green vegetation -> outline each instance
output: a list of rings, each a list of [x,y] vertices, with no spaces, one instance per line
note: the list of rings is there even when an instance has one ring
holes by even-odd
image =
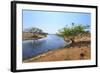
[[[84,34],[86,31],[84,30],[90,27],[88,26],[84,26],[80,24],[77,24],[77,25],[73,23],[72,24],[70,27],[67,27],[67,26],[59,30],[59,31],[58,35],[62,36],[64,39],[68,38],[69,39],[73,42],[71,43],[74,43],[75,36]]]

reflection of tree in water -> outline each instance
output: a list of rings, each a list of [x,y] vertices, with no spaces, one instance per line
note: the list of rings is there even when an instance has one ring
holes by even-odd
[[[33,47],[40,46],[47,41],[45,40],[41,40],[41,42],[38,38],[38,40],[34,40],[32,41],[32,45]]]

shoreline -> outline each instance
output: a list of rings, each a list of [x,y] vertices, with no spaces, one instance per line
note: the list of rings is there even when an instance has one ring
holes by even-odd
[[[35,40],[43,38],[47,36],[48,35],[40,34],[35,34],[35,36],[33,36],[33,33],[27,32],[23,32],[22,36],[22,40],[30,40],[35,39]]]
[[[48,61],[64,61],[64,60],[88,60],[88,59],[91,59],[91,57],[90,57],[90,51],[89,50],[90,50],[90,48],[83,47],[83,48],[81,47],[81,48],[61,48],[61,49],[56,49],[56,50],[48,51],[48,52],[41,54],[35,57],[33,57],[27,60],[24,60],[23,63],[29,63],[29,62],[48,62]],[[60,57],[60,51],[61,53],[64,53],[65,50],[67,53],[66,53],[66,57],[64,58],[65,55],[62,54],[62,56]],[[77,52],[77,54],[75,55],[76,51],[79,50],[80,52]],[[84,57],[83,56],[81,56],[83,53]],[[89,53],[88,55],[85,54]],[[59,53],[58,55],[56,54]],[[70,53],[72,51],[72,53]],[[79,55],[77,56],[77,55]],[[70,50],[69,49],[70,49]],[[69,50],[69,51],[68,50]],[[73,50],[73,51],[72,50]],[[88,50],[88,51],[87,50]],[[62,52],[61,51],[62,51]],[[74,55],[73,54],[74,54]],[[59,56],[58,56],[59,55]],[[54,58],[53,58],[54,57]]]
[[[63,49],[72,43],[71,42],[70,40],[68,44],[67,41],[65,47],[59,48],[53,50],[49,50],[46,52],[38,54],[40,55],[34,56],[33,55],[34,59],[36,58],[39,58],[41,56],[47,55],[45,54],[47,53],[58,50]],[[27,61],[26,59],[25,61]],[[31,57],[30,58],[31,60]]]
[[[86,46],[82,47],[78,47],[80,48],[75,47],[75,48],[72,47],[68,48],[70,47],[62,48],[58,49],[49,51],[39,55],[35,57],[33,57],[29,59],[23,61],[24,63],[35,62],[43,62],[54,61],[58,61],[71,60],[86,60],[91,59],[90,52],[91,54],[90,50],[91,51],[90,47],[84,47]]]
[[[81,38],[77,37],[75,41],[75,43],[70,44],[70,45],[63,48],[61,48],[49,51],[38,55],[34,57],[32,57],[26,60],[23,60],[23,63],[38,62],[46,62],[50,61],[48,62],[53,61],[58,61],[73,60],[86,60],[91,59],[91,41],[89,40],[91,40],[90,36],[88,36]]]

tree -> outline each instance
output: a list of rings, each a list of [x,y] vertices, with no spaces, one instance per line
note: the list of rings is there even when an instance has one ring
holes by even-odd
[[[85,29],[86,27],[80,24],[76,25],[73,23],[72,24],[70,27],[65,27],[60,30],[59,31],[59,35],[63,37],[64,37],[65,41],[67,37],[69,39],[72,41],[73,44],[75,41],[74,42],[75,36],[80,35],[82,35],[85,31]]]
[[[39,36],[44,32],[40,29],[35,27],[33,27],[28,31],[31,32],[33,34],[32,37],[33,38],[36,40],[41,37]]]
[[[32,27],[29,31],[29,32],[34,33],[41,33],[44,32],[40,29],[35,27]]]

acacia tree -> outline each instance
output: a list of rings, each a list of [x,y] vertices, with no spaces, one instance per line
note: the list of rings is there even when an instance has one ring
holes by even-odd
[[[29,31],[29,32],[36,33],[42,33],[42,30],[38,28],[34,27],[32,27]]]
[[[32,36],[34,39],[38,39],[40,37],[38,35],[44,32],[40,29],[35,27],[33,27],[28,31],[33,34],[32,35]]]
[[[32,33],[32,38],[34,38],[36,40],[40,38],[48,36],[47,35],[47,33],[44,33],[41,29],[34,27],[33,27],[29,29],[29,32]]]
[[[75,36],[80,35],[82,35],[85,31],[85,29],[86,27],[80,24],[76,25],[73,23],[72,24],[70,27],[67,27],[67,26],[63,28],[60,30],[59,31],[59,35],[62,36],[66,41],[66,38],[70,39],[72,42],[72,43],[76,42],[73,40],[75,40]]]

